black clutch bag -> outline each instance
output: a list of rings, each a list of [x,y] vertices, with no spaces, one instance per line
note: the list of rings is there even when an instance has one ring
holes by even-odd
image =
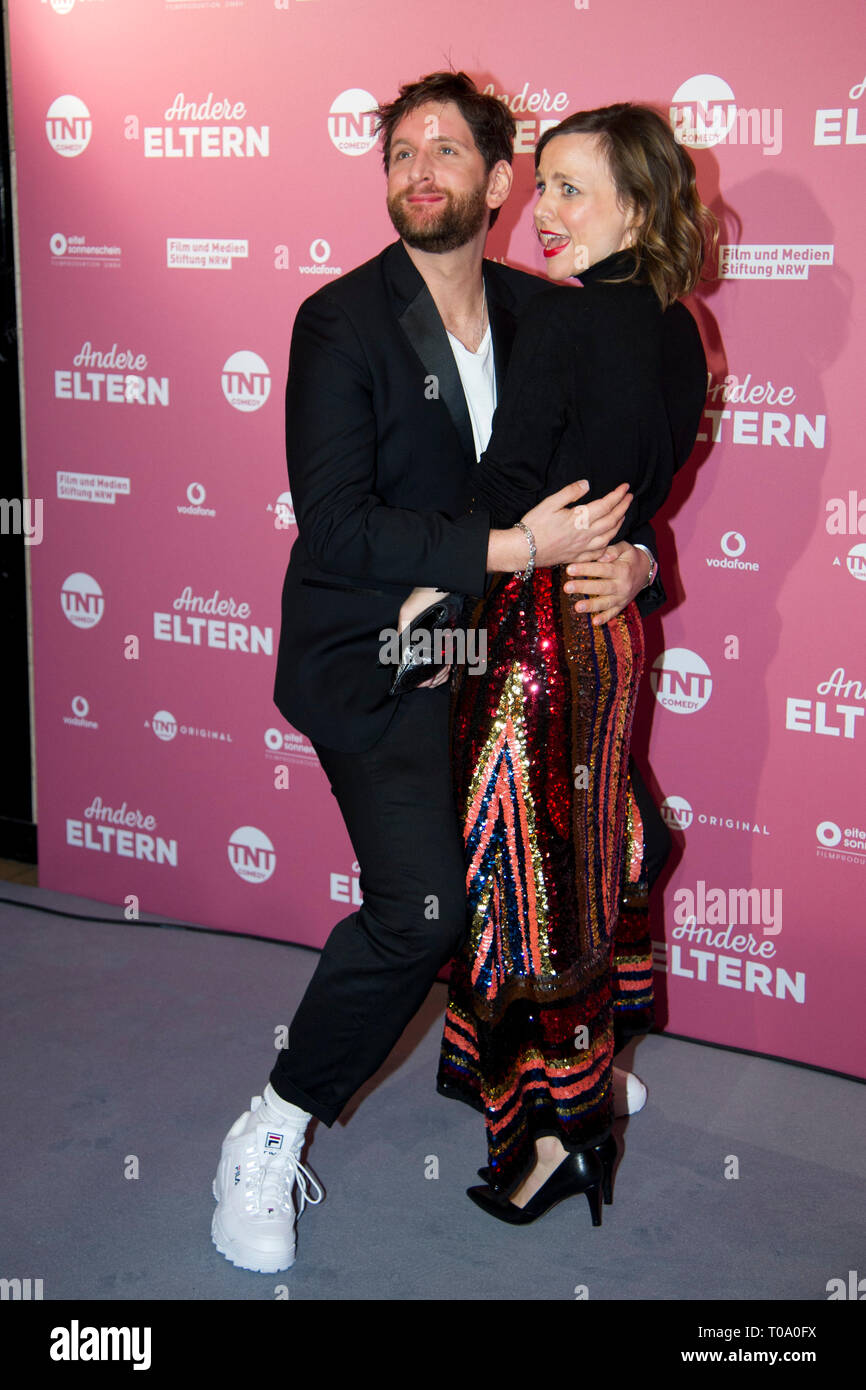
[[[411,692],[445,666],[454,661],[454,639],[447,636],[455,627],[462,611],[463,594],[450,594],[423,610],[399,635],[400,661],[388,694],[395,696]]]

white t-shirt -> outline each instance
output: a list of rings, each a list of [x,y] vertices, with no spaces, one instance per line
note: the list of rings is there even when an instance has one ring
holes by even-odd
[[[490,436],[493,415],[496,407],[496,384],[491,331],[489,323],[477,353],[470,352],[460,340],[449,332],[448,336],[461,379],[472,426],[477,460],[486,449]]]

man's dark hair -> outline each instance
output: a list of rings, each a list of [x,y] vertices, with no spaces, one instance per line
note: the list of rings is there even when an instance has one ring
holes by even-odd
[[[476,146],[484,161],[487,174],[501,160],[512,163],[516,123],[506,104],[495,96],[479,92],[475,83],[465,72],[439,71],[428,75],[413,83],[403,85],[396,100],[377,108],[377,131],[382,137],[383,162],[386,174],[389,168],[391,143],[395,128],[406,114],[430,102],[452,102],[457,106],[470,129]],[[491,209],[490,227],[496,222],[500,209]]]

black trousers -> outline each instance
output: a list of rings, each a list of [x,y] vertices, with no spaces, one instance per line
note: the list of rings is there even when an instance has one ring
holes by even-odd
[[[355,1091],[377,1070],[423,1002],[441,967],[460,949],[468,929],[462,835],[453,799],[449,745],[449,687],[421,690],[404,697],[384,737],[367,753],[345,753],[314,745],[341,810],[358,861],[363,905],[334,926],[289,1031],[288,1047],[280,1052],[269,1079],[277,1094],[331,1126]],[[644,825],[646,863],[652,884],[669,853],[670,835],[632,761],[630,768]]]
[[[453,800],[449,751],[449,686],[417,691],[403,697],[385,736],[367,753],[345,753],[314,745],[340,807],[358,861],[363,905],[334,926],[289,1031],[288,1047],[281,1051],[269,1079],[277,1094],[331,1126],[350,1097],[376,1071],[423,1002],[441,967],[460,949],[468,929],[462,837]]]

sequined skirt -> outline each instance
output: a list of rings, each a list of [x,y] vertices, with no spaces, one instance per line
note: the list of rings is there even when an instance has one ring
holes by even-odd
[[[640,817],[628,783],[628,754],[636,695],[644,660],[643,628],[634,604],[601,628],[573,610],[574,598],[562,593],[563,569],[537,570],[529,581],[505,575],[467,618],[486,638],[486,673],[458,672],[452,710],[452,757],[458,810],[463,822],[469,919],[468,938],[452,969],[437,1083],[440,1093],[465,1101],[485,1115],[489,1166],[507,1189],[532,1165],[536,1136],[555,1134],[569,1150],[585,1147],[604,1139],[612,1122],[611,1072],[618,1018],[631,1020],[624,1033],[645,1031],[651,1011],[651,979]]]

